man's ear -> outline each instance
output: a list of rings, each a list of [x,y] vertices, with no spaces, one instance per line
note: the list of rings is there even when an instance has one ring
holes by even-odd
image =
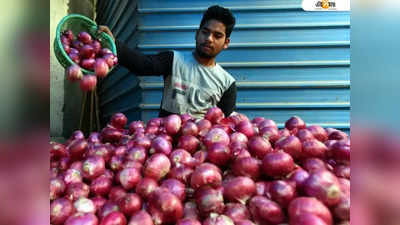
[[[228,37],[225,39],[225,43],[224,44],[223,49],[227,49],[230,42],[230,37]]]

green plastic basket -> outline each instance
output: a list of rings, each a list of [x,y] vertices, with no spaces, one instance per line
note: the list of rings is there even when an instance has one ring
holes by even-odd
[[[56,37],[54,41],[54,52],[59,63],[65,68],[67,68],[73,64],[75,64],[69,57],[63,48],[60,38],[61,38],[61,32],[69,29],[73,32],[76,37],[80,31],[85,31],[91,34],[92,36],[97,38],[101,44],[103,48],[108,48],[112,51],[114,55],[117,55],[116,51],[116,47],[114,42],[112,38],[107,34],[103,32],[99,34],[97,32],[97,24],[92,20],[82,15],[78,14],[69,14],[62,19],[57,26],[56,33]],[[93,74],[94,71],[87,70],[81,67],[83,74]],[[109,70],[111,71],[115,66]]]

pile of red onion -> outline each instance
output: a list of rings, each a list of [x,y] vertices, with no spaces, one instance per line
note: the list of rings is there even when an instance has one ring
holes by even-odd
[[[162,225],[166,224],[189,225],[251,225],[260,224],[319,225],[350,224],[350,140],[346,133],[332,128],[326,129],[316,125],[307,126],[301,118],[295,116],[287,120],[283,129],[279,129],[273,120],[257,117],[251,120],[241,113],[225,118],[220,108],[211,108],[202,120],[196,120],[188,115],[173,115],[163,118],[154,118],[147,122],[134,121],[129,124],[126,116],[121,113],[115,113],[105,128],[86,137],[81,131],[75,131],[65,144],[52,142],[50,150],[50,214],[51,224],[56,225],[99,225]]]
[[[103,48],[100,41],[93,37],[88,32],[82,31],[75,36],[71,30],[67,30],[62,32],[60,38],[63,48],[66,53],[75,64],[66,69],[66,77],[70,82],[80,81],[80,88],[84,91],[91,91],[95,89],[97,82],[97,78],[105,78],[112,67],[113,68],[118,62],[117,56],[108,48]],[[82,74],[81,68],[94,72],[93,74],[85,75]]]

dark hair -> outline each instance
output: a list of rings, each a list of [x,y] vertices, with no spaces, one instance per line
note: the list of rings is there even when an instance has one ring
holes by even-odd
[[[209,20],[213,19],[217,20],[221,22],[225,25],[226,29],[226,37],[230,37],[232,31],[235,24],[235,18],[229,9],[216,5],[212,6],[210,6],[205,12],[201,21],[200,26],[200,30],[204,24]]]

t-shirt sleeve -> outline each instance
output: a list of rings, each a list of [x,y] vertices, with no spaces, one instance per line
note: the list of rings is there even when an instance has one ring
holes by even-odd
[[[146,55],[135,49],[129,47],[125,44],[117,40],[116,43],[118,60],[120,65],[125,67],[133,73],[139,76],[160,75],[164,75],[164,76],[168,75],[172,73],[173,53],[172,51],[166,51],[153,55]]]
[[[236,82],[233,82],[232,84],[224,93],[217,105],[223,112],[226,118],[227,117],[236,109],[236,101],[237,91]]]

